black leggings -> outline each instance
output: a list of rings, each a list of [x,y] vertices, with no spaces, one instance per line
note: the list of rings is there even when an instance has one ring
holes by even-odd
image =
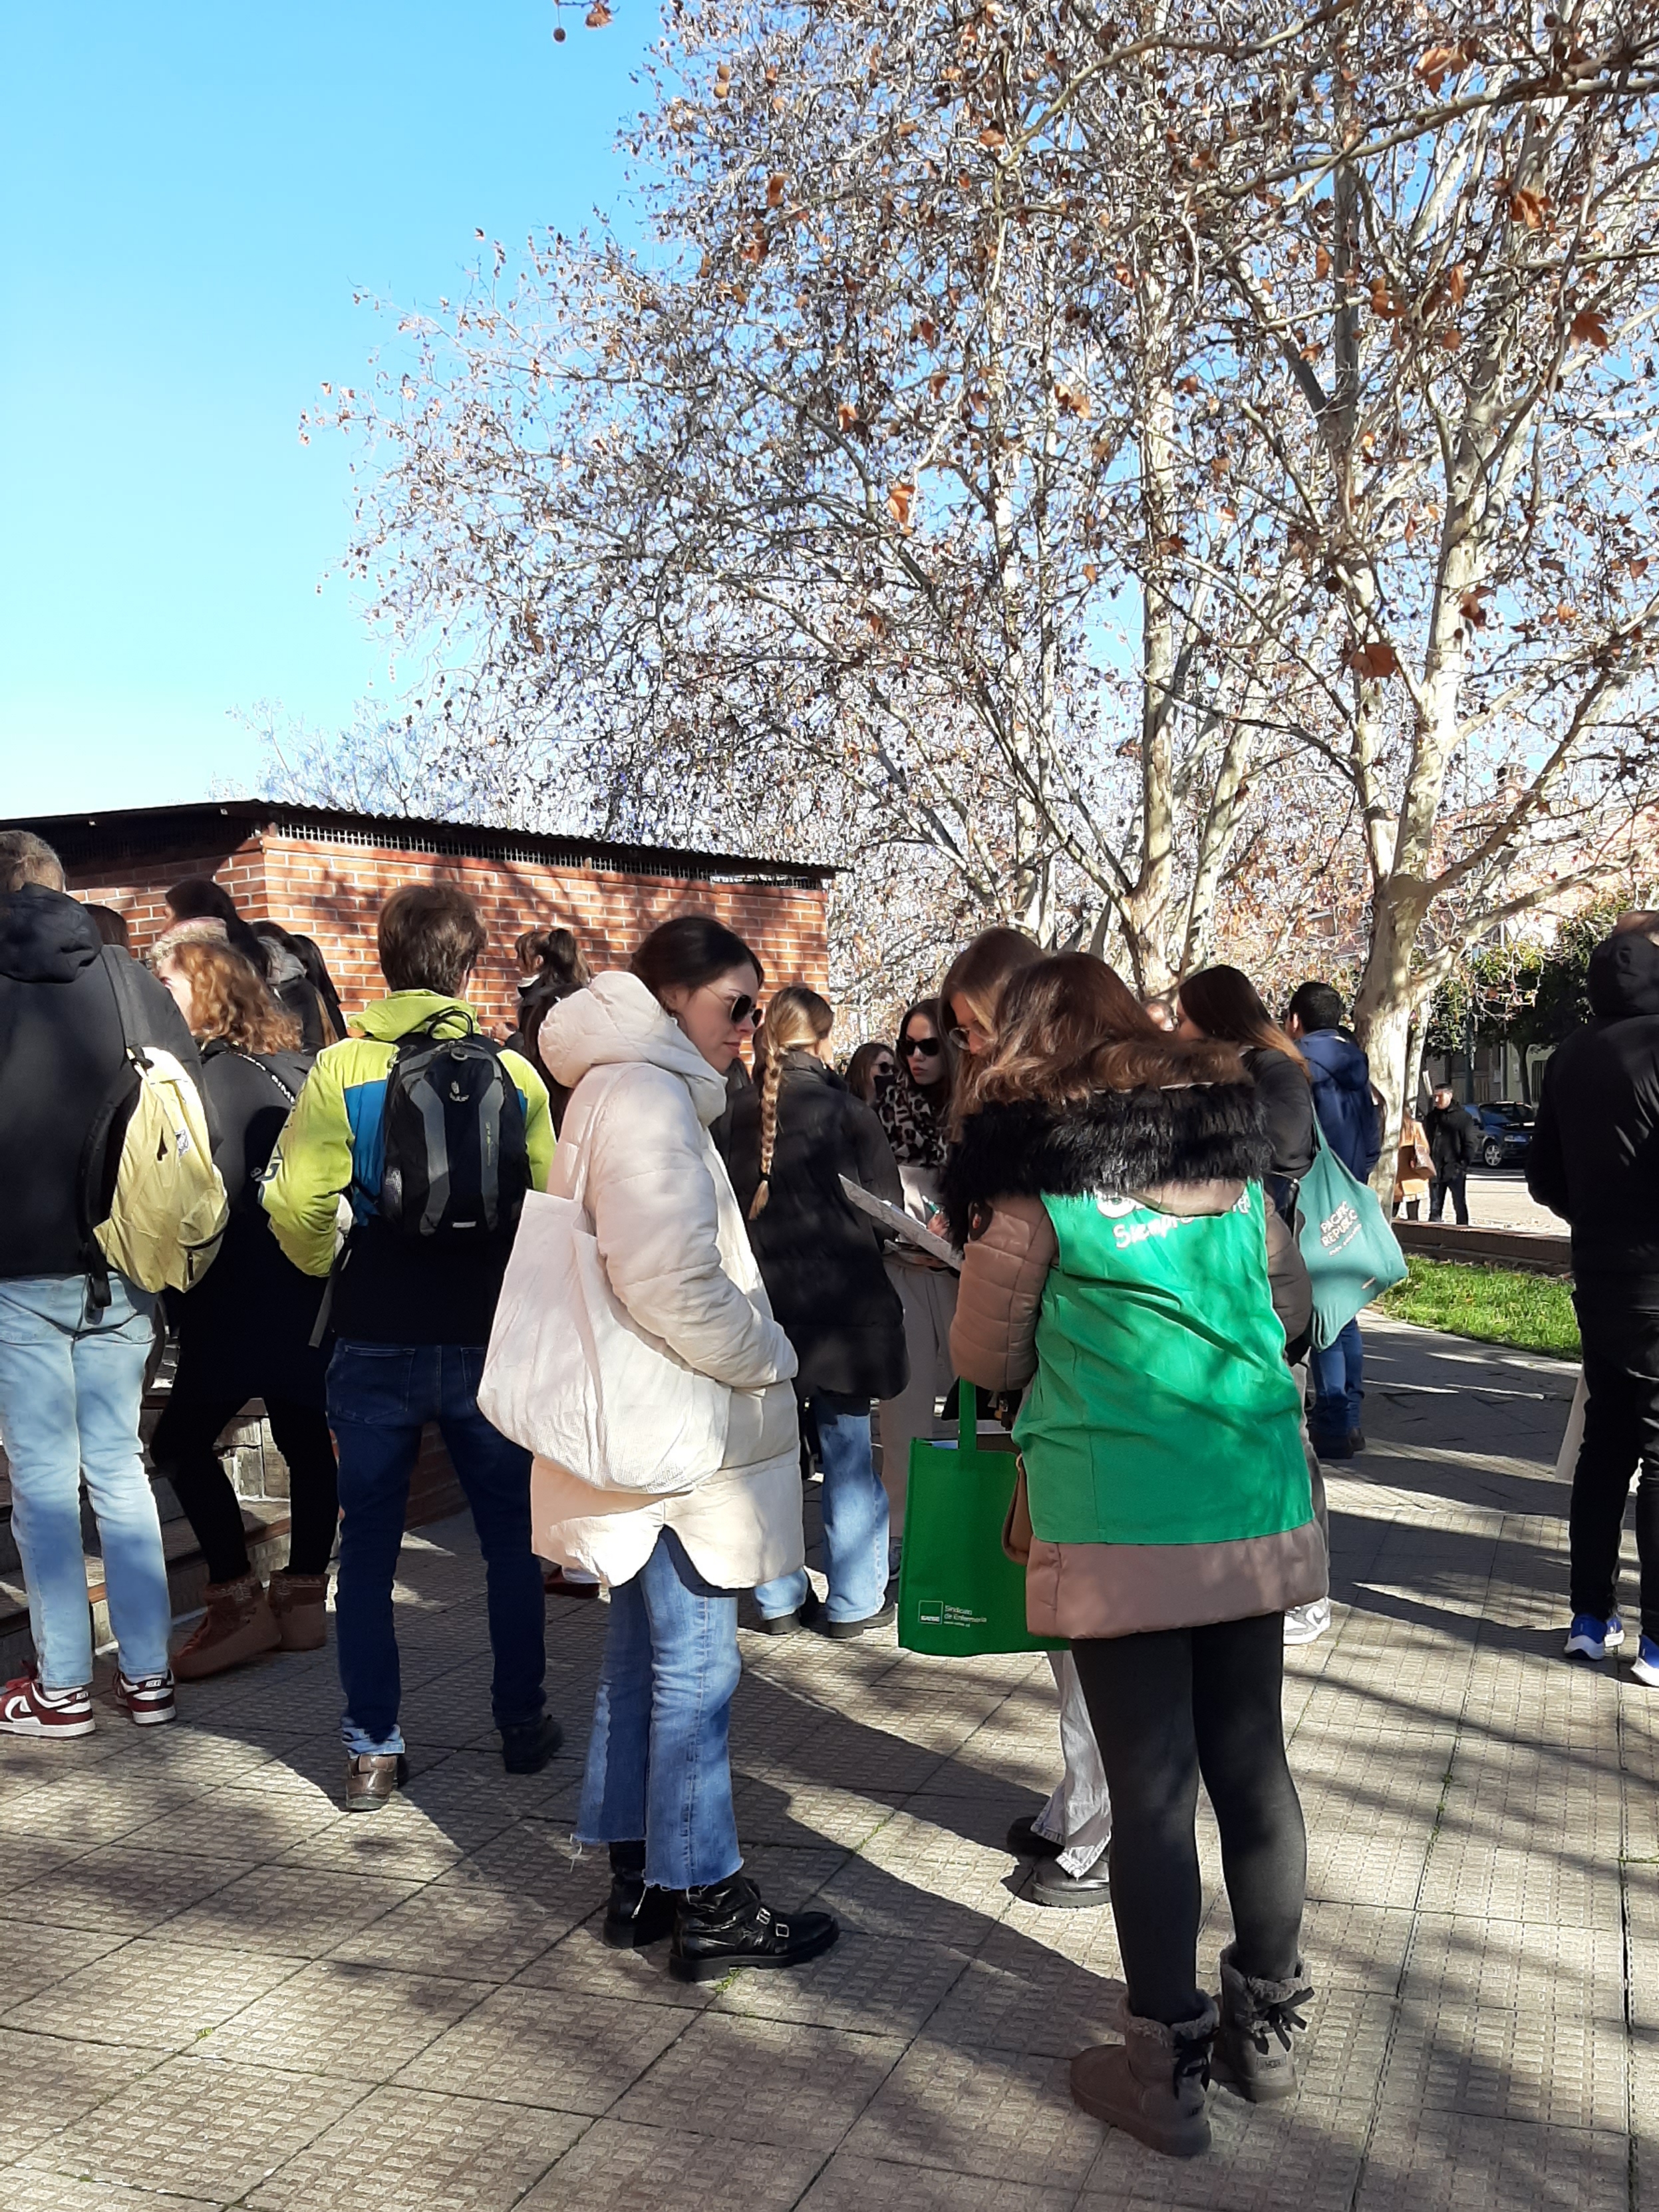
[[[1202,1893],[1194,1824],[1200,1774],[1216,1814],[1241,1972],[1267,1979],[1285,1979],[1296,1970],[1306,1878],[1305,1830],[1282,1738],[1283,1614],[1276,1613],[1209,1626],[1073,1642],[1073,1649],[1112,1799],[1109,1885],[1132,2013],[1169,2024],[1194,2018],[1201,2006],[1195,1961]]]
[[[205,1556],[210,1583],[234,1582],[251,1571],[240,1506],[214,1446],[245,1401],[169,1399],[149,1447],[154,1463],[170,1480]],[[265,1401],[273,1437],[289,1469],[291,1528],[289,1571],[301,1576],[320,1575],[326,1570],[334,1543],[338,1515],[335,1455],[325,1414],[319,1407],[278,1399]]]

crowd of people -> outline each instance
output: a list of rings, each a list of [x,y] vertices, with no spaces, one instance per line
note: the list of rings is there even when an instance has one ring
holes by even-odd
[[[485,1559],[492,1715],[509,1773],[543,1768],[563,1741],[544,1694],[548,1600],[610,1601],[574,1842],[609,1854],[608,1943],[667,1951],[679,1979],[803,1965],[837,1940],[830,1913],[769,1905],[744,1870],[728,1759],[742,1602],[765,1634],[865,1638],[893,1622],[912,1449],[957,1416],[1012,1427],[1017,1477],[1003,1542],[1023,1566],[1029,1630],[1051,1642],[1062,1774],[1048,1803],[1010,1830],[1037,1905],[1114,1911],[1124,1967],[1123,2040],[1079,2054],[1073,2093],[1085,2109],[1171,2155],[1203,2150],[1212,2079],[1257,2102],[1293,2093],[1311,1987],[1300,1949],[1307,1845],[1281,1725],[1283,1650],[1330,1624],[1322,1461],[1362,1451],[1363,1343],[1355,1321],[1318,1346],[1298,1194],[1323,1150],[1363,1184],[1381,1152],[1368,1066],[1331,984],[1304,982],[1277,1019],[1241,970],[1212,965],[1154,1008],[1092,954],[1048,952],[1009,927],[975,937],[896,1029],[836,1067],[834,1008],[799,983],[770,988],[758,953],[713,915],[685,913],[650,930],[623,969],[595,974],[569,930],[526,931],[514,1036],[488,1036],[466,994],[487,933],[467,894],[442,882],[395,890],[376,925],[386,995],[347,1014],[311,941],[240,915],[221,885],[188,878],[169,893],[170,926],[135,960],[119,915],[76,902],[49,848],[14,832],[0,837],[0,1416],[37,1657],[0,1695],[0,1733],[73,1740],[97,1725],[78,1499],[83,1480],[98,1527],[117,1655],[114,1698],[139,1726],[173,1719],[176,1688],[277,1651],[337,1644],[347,1808],[374,1813],[407,1780],[392,1584],[422,1425],[440,1425]],[[1590,1401],[1572,1517],[1574,1650],[1598,1657],[1623,1638],[1613,1604],[1620,1517],[1640,1460],[1644,1665],[1659,1671],[1659,1213],[1644,1185],[1581,1187],[1610,1115],[1659,1117],[1659,1048],[1638,1065],[1622,1025],[1659,1014],[1659,948],[1630,932],[1591,975],[1600,1024],[1557,1057],[1534,1146],[1533,1188],[1572,1221]],[[567,1467],[488,1419],[492,1334],[515,1253],[580,1231],[594,1282],[661,1377],[638,1416],[675,1424],[692,1473],[658,1488],[622,1455]],[[263,1401],[292,1484],[288,1563],[262,1577],[215,1445],[250,1400]],[[172,1485],[207,1564],[206,1607],[175,1648],[160,1526],[138,1426],[146,1376],[166,1329],[178,1358],[149,1457]],[[1199,1784],[1216,1811],[1233,1929],[1211,1991],[1200,1971]],[[1461,1194],[1466,1138],[1449,1093],[1402,1137],[1401,1164]],[[206,1132],[221,1207],[211,1238],[166,1237],[193,1127]],[[137,1159],[124,1133],[153,1085],[173,1103],[176,1158]],[[117,1222],[168,1252],[163,1290],[111,1258]],[[821,1477],[823,1594],[807,1571],[802,1477]]]

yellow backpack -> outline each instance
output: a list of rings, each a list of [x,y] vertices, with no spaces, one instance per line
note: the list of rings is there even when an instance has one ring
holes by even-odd
[[[217,1252],[229,1216],[227,1193],[213,1158],[205,1112],[197,1083],[171,1052],[140,1041],[146,1022],[131,962],[112,948],[102,956],[121,1021],[125,1051],[122,1065],[88,1135],[82,1158],[80,1196],[83,1243],[87,1249],[94,1310],[108,1304],[108,1269],[112,1267],[147,1291],[187,1290],[198,1281]],[[112,1179],[108,1160],[119,1129],[119,1152]]]

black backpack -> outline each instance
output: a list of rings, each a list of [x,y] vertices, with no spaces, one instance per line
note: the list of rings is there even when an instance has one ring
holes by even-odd
[[[530,1180],[523,1103],[495,1042],[472,1030],[449,1037],[434,1035],[437,1024],[454,1018],[447,1012],[402,1037],[386,1078],[383,1109],[383,1160],[377,1211],[388,1227],[405,1237],[474,1239],[516,1224]]]

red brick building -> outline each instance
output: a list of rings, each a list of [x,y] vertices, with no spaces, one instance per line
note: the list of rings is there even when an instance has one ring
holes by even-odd
[[[827,988],[826,893],[833,871],[819,866],[625,845],[496,828],[376,817],[248,799],[14,821],[0,827],[32,830],[59,852],[75,896],[120,910],[140,953],[167,925],[166,888],[186,874],[208,874],[224,884],[249,920],[270,919],[320,945],[347,1012],[384,991],[375,956],[374,917],[387,893],[406,881],[458,882],[477,899],[492,933],[470,995],[489,1023],[503,1031],[513,1024],[516,981],[512,943],[525,928],[560,925],[576,932],[594,969],[624,965],[632,946],[655,921],[692,908],[714,912],[750,942],[765,963],[769,985],[797,981]]]

